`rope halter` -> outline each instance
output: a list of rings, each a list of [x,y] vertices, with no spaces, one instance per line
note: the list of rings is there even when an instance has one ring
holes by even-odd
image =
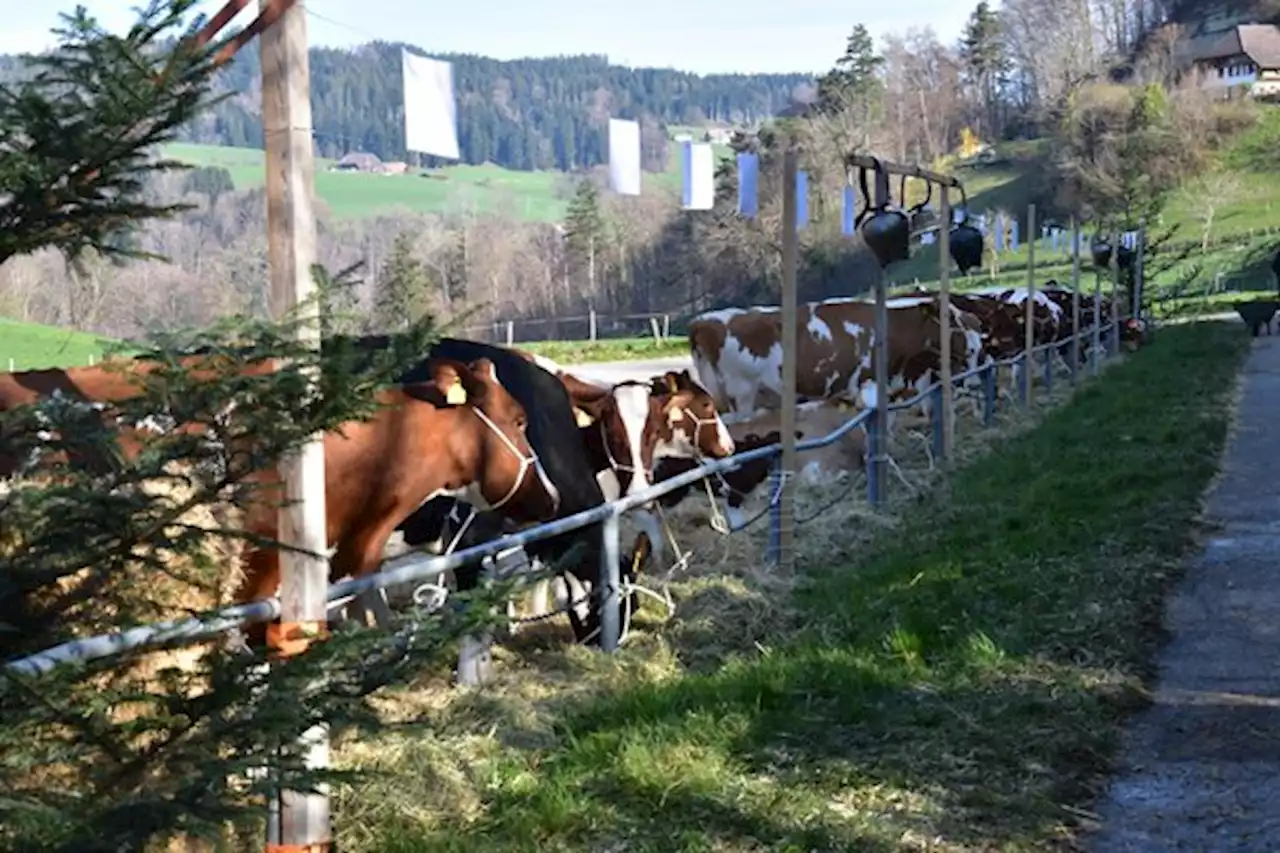
[[[478,407],[472,406],[471,409],[482,422],[500,439],[503,444],[519,461],[519,473],[510,489],[504,497],[498,501],[490,504],[490,510],[498,510],[512,500],[523,484],[530,471],[537,465],[538,460],[537,453],[531,447],[527,456],[516,445],[494,422],[491,418]]]

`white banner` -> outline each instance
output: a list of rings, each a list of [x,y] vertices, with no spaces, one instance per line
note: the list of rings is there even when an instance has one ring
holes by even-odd
[[[640,195],[641,184],[640,128],[637,121],[610,118],[608,141],[609,157],[610,183],[614,191],[621,195]]]
[[[457,131],[456,104],[451,63],[415,55],[402,49],[405,131],[405,149],[449,159],[460,159]]]

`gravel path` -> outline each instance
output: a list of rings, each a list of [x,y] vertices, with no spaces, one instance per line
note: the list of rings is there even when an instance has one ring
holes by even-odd
[[[1273,463],[1280,458],[1280,336],[1257,338],[1245,368],[1237,430],[1226,453],[1222,475],[1207,499],[1207,520],[1215,527],[1168,605],[1166,623],[1172,638],[1161,655],[1159,685],[1154,705],[1136,717],[1125,737],[1117,776],[1099,807],[1100,825],[1090,844],[1091,853],[1257,853],[1280,850],[1280,480]]]

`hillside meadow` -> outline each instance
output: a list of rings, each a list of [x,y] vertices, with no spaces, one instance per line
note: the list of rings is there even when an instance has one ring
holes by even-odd
[[[420,213],[514,214],[525,221],[561,222],[573,188],[573,176],[559,171],[516,171],[491,164],[450,166],[425,172],[416,169],[402,175],[390,175],[333,171],[333,159],[317,158],[315,179],[317,194],[336,218],[344,219],[391,213],[395,208]],[[163,148],[164,157],[198,166],[216,166],[228,169],[237,190],[263,185],[265,178],[264,152],[259,149],[184,143],[174,143]],[[681,178],[678,143],[672,143],[670,165],[665,173],[643,173],[642,190],[676,194],[680,191]],[[729,148],[716,145],[717,156],[729,156]],[[697,135],[696,128],[684,131]]]

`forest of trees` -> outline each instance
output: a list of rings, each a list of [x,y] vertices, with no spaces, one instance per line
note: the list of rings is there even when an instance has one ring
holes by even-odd
[[[841,236],[838,198],[847,179],[841,157],[850,150],[947,167],[965,130],[986,142],[1039,138],[1046,144],[1020,147],[1021,198],[1038,203],[1042,222],[1074,215],[1128,227],[1155,216],[1172,190],[1207,167],[1212,149],[1257,113],[1248,102],[1219,103],[1179,81],[1167,57],[1181,30],[1168,17],[1188,5],[1156,0],[981,0],[957,44],[945,44],[930,27],[888,34],[877,42],[862,25],[851,25],[846,51],[820,79],[735,75],[700,77],[669,71],[620,69],[596,57],[501,62],[457,56],[468,159],[497,159],[496,150],[524,165],[558,164],[572,135],[569,219],[559,224],[523,222],[503,213],[408,214],[390,210],[380,217],[344,222],[322,216],[322,260],[334,270],[360,262],[365,280],[355,296],[372,329],[386,318],[432,313],[447,319],[470,311],[470,322],[582,314],[589,305],[602,314],[656,311],[678,314],[716,306],[777,300],[780,143],[792,137],[803,145],[810,179],[811,223],[801,232],[801,298],[864,293],[880,273],[859,240]],[[235,190],[225,172],[204,170],[158,178],[150,192],[195,205],[186,215],[141,229],[130,239],[173,262],[114,264],[88,256],[75,266],[48,252],[12,260],[0,268],[0,314],[126,336],[148,328],[204,323],[229,313],[262,311],[266,300],[265,210],[261,190]],[[734,142],[762,153],[761,214],[752,221],[735,215],[732,162],[719,175],[719,202],[715,211],[682,211],[674,194],[657,190],[624,199],[609,191],[602,166],[600,125],[610,115],[642,115],[649,126],[706,119],[758,122],[776,110],[785,114]],[[323,154],[358,146],[396,157],[400,122],[392,117],[400,80],[396,46],[372,45],[349,51],[313,51],[315,121]],[[242,92],[186,129],[192,139],[219,139],[229,115],[253,116],[256,54],[247,50],[221,82]],[[585,329],[547,325],[521,332],[581,336]],[[339,113],[348,138],[329,149]],[[1125,84],[1109,82],[1117,68],[1126,68]],[[561,119],[577,131],[555,131]]]
[[[640,119],[659,169],[666,167],[666,124],[703,125],[710,121],[755,126],[803,95],[812,78],[802,74],[757,75],[731,74],[701,76],[668,69],[628,68],[609,64],[605,56],[577,56],[504,61],[472,55],[437,55],[452,62],[459,102],[458,129],[462,161],[472,164],[491,163],[518,170],[549,169],[568,171],[606,162],[608,117]],[[422,52],[413,46],[375,42],[354,49],[312,48],[310,54],[313,118],[318,153],[335,158],[352,151],[370,152],[388,160],[406,159],[403,129],[401,47]],[[182,137],[191,142],[254,147],[262,147],[258,51],[245,49],[218,77],[218,90],[236,93],[187,127]],[[0,56],[0,75],[7,63]]]

